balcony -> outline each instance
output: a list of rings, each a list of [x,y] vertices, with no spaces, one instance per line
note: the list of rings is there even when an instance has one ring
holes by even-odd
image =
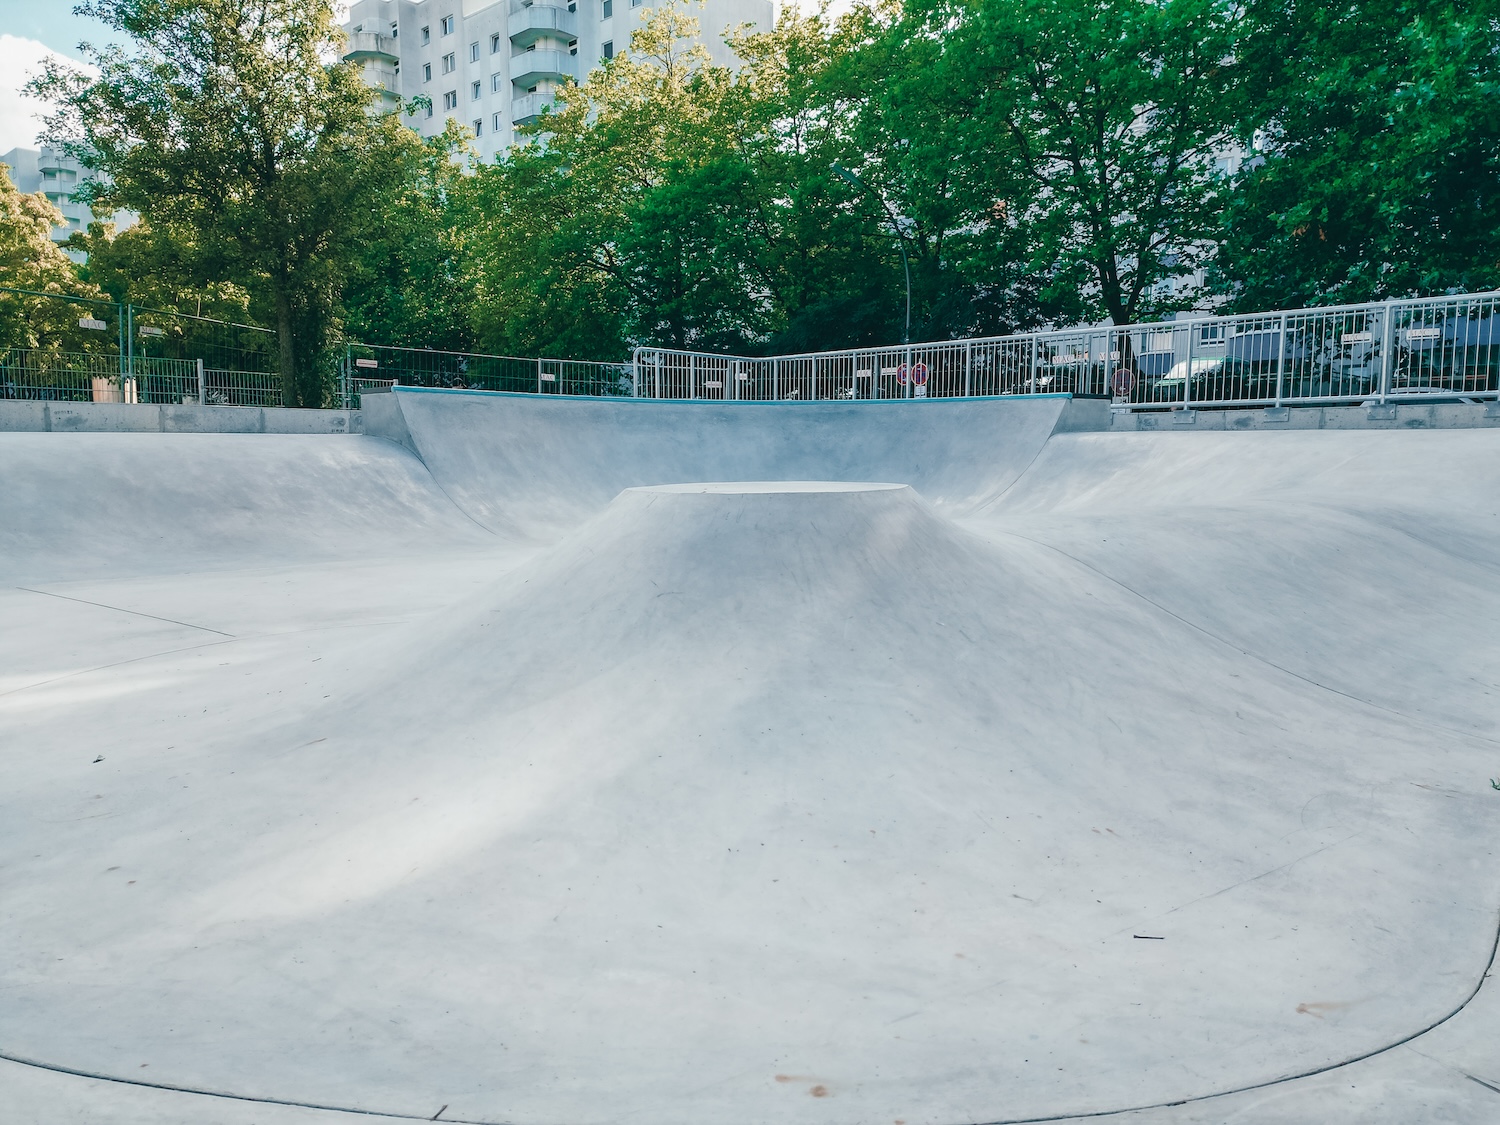
[[[378,60],[393,65],[400,62],[395,40],[390,37],[371,32],[362,32],[348,36],[343,60],[360,62]]]
[[[511,42],[518,47],[527,47],[544,37],[570,41],[578,38],[579,21],[577,14],[560,5],[537,2],[522,6],[516,4],[509,17],[508,29]]]
[[[569,79],[576,80],[576,59],[566,52],[552,49],[536,49],[511,57],[512,82],[524,89],[544,81],[562,82]]]
[[[539,92],[516,96],[512,101],[511,114],[513,125],[530,125],[539,118],[544,110],[555,104],[555,94],[551,92]]]

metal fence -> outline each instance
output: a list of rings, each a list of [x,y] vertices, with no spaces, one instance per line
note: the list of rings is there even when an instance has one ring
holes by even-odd
[[[209,317],[73,296],[0,287],[7,316],[25,318],[22,332],[8,332],[8,338],[25,342],[0,345],[0,399],[156,404],[189,403],[230,406],[278,406],[283,400],[275,334],[268,329]]]
[[[1022,335],[769,357],[728,356],[652,347],[636,348],[633,362],[635,395],[648,398],[747,401],[953,397],[1056,393],[1108,397],[1127,409],[1221,408],[1307,404],[1500,398],[1500,293],[1490,293],[1229,316],[1190,315],[1159,323],[1060,330]]]
[[[631,397],[635,390],[630,364],[504,356],[352,343],[346,347],[345,380],[352,406],[359,406],[359,397],[365,387],[414,386],[602,397]]]
[[[578,396],[776,402],[1045,394],[1058,392],[1112,398],[1120,410],[1224,408],[1331,403],[1500,399],[1500,292],[1228,316],[1191,315],[1153,324],[1076,328],[1031,334],[766,357],[722,355],[653,347],[636,348],[630,364],[531,358],[349,343],[331,404],[357,409],[364,391],[399,385]],[[274,332],[256,326],[56,294],[30,294],[0,286],[0,306],[16,295],[64,303],[45,337],[26,346],[0,347],[0,397],[102,402],[274,406],[283,402]]]

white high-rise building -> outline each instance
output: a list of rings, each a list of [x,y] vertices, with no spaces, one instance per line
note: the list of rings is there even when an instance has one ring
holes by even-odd
[[[75,194],[87,173],[74,159],[51,147],[39,149],[16,148],[0,156],[0,162],[8,166],[10,178],[18,190],[25,194],[41,193],[61,211],[64,221],[52,229],[52,240],[63,243],[75,232],[85,229],[91,218],[90,208],[75,200]]]
[[[654,0],[353,0],[344,29],[348,37],[345,58],[363,65],[366,83],[383,91],[379,105],[392,111],[420,93],[430,99],[431,109],[405,121],[425,137],[440,133],[450,118],[470,127],[482,159],[490,160],[515,140],[515,126],[534,120],[564,82],[583,83],[600,61],[628,48],[630,35]],[[732,65],[733,55],[723,40],[724,31],[745,23],[762,32],[774,28],[777,0],[708,0],[703,9],[692,9],[702,27],[702,40],[717,64]]]

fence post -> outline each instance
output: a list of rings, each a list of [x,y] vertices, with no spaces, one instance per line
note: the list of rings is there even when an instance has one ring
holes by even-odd
[[[542,371],[543,362],[540,356],[536,361],[536,391],[539,395],[542,390]]]
[[[346,343],[346,350],[342,370],[342,406],[344,410],[353,410],[352,393],[352,349]]]
[[[201,407],[207,405],[206,394],[205,371],[205,361],[201,358],[196,359],[197,392],[198,403]]]
[[[127,363],[127,354],[129,346],[129,328],[127,322],[127,313],[125,304],[117,303],[118,368],[118,375],[122,401],[126,375]]]
[[[966,344],[964,366],[964,397],[972,397],[972,362],[973,344],[971,340]]]
[[[1395,299],[1385,302],[1382,312],[1381,384],[1380,397],[1380,405],[1385,406],[1389,391],[1394,355],[1394,325]]]
[[[689,377],[688,384],[688,399],[695,399],[698,397],[696,375],[697,375],[696,362],[696,356],[690,353],[689,357],[688,370]]]
[[[1185,412],[1191,410],[1193,369],[1194,339],[1196,332],[1196,324],[1190,320],[1187,330],[1187,347],[1186,364],[1184,380],[1183,408]]]
[[[772,362],[773,390],[772,398],[775,402],[780,399],[779,388],[779,359],[773,358]]]
[[[1275,407],[1280,409],[1283,405],[1284,391],[1284,376],[1285,358],[1288,347],[1286,332],[1287,317],[1283,313],[1278,319],[1278,328],[1275,338],[1275,345],[1277,349],[1276,364],[1276,382]]]

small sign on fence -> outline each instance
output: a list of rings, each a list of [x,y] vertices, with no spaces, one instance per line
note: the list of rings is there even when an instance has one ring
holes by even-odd
[[[89,318],[80,318],[78,324],[80,328],[95,331],[104,331],[108,330],[108,326],[105,321]]]
[[[370,369],[374,369],[378,368],[378,361],[374,359],[357,358],[354,365],[359,368]]]
[[[144,337],[164,337],[167,333],[159,328],[147,326],[142,326],[140,334]]]

